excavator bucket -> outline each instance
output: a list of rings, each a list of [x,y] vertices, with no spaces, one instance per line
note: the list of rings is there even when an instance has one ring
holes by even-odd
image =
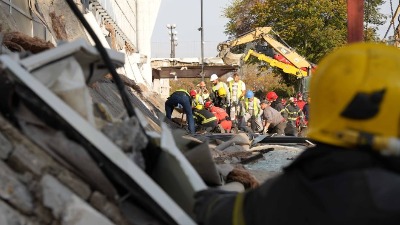
[[[289,46],[273,31],[271,27],[259,27],[251,31],[238,37],[236,39],[223,42],[218,45],[219,57],[222,58],[226,65],[237,65],[241,66],[242,63],[248,60],[250,56],[254,56],[259,60],[267,63],[272,67],[277,67],[283,70],[283,72],[294,75],[300,78],[308,76],[308,68],[315,67],[301,56]],[[235,54],[231,52],[232,48],[243,45],[260,41],[263,42],[263,49],[254,48],[256,49],[249,48],[246,52],[239,54]]]

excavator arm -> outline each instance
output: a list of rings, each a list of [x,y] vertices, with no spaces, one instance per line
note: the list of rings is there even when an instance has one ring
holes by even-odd
[[[258,60],[266,62],[271,66],[273,67],[277,67],[283,70],[283,72],[297,76],[299,78],[305,77],[308,75],[307,72],[307,71],[302,70],[294,66],[277,60],[263,54],[250,49],[244,57],[243,61],[247,61],[250,56],[258,57],[257,58]]]
[[[269,63],[273,67],[277,67],[281,69],[286,73],[294,75],[300,78],[307,76],[307,72],[308,68],[313,68],[314,66],[292,49],[282,40],[283,44],[275,38],[275,36],[280,37],[275,35],[271,27],[259,27],[250,32],[240,36],[236,39],[223,42],[218,45],[219,56],[221,57],[226,64],[236,64],[240,65],[240,60],[247,61],[251,55],[252,56],[256,57],[260,60]],[[261,42],[267,44],[268,51],[257,51],[257,49],[251,49],[244,53],[240,54],[235,54],[231,52],[231,48],[242,45],[254,42]]]

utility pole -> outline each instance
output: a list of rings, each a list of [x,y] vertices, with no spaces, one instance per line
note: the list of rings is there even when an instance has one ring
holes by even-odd
[[[363,31],[364,25],[363,27],[364,5],[364,0],[347,0],[347,9],[348,23],[347,30],[348,38],[347,36],[348,43],[358,42],[362,42],[363,40]]]
[[[176,24],[167,24],[167,28],[169,29],[170,41],[171,47],[170,58],[175,58],[175,47],[178,45],[177,40],[178,40],[177,35],[177,31],[175,30],[176,26]]]
[[[201,27],[197,30],[201,31],[201,73],[202,81],[204,81],[204,75],[205,77],[204,70],[204,34],[203,17],[203,0],[201,0]]]

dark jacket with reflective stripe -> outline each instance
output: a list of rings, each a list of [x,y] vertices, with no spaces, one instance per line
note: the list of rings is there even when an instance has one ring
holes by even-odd
[[[193,116],[195,120],[196,124],[200,125],[205,126],[215,127],[217,124],[217,119],[215,115],[211,112],[205,109],[197,110],[199,109],[194,109],[193,112]]]
[[[345,225],[364,224],[378,225],[400,224],[400,157],[385,157],[367,150],[353,150],[318,144],[319,146],[305,151],[289,166],[284,170],[284,174],[272,179],[268,180],[258,188],[245,193],[242,211],[246,225],[260,225],[264,224],[273,225],[284,225],[288,224],[305,225],[313,224],[320,225],[340,224]],[[235,195],[220,198],[215,204],[211,213],[204,224],[232,224]]]
[[[274,101],[271,103],[271,107],[275,109],[276,110],[281,113],[281,115],[285,118],[287,118],[287,114],[285,110],[285,106],[283,106],[283,104],[277,101]]]
[[[300,108],[294,103],[290,103],[286,105],[285,110],[287,114],[287,119],[290,121],[296,121],[297,117],[301,116],[301,112],[302,112]]]

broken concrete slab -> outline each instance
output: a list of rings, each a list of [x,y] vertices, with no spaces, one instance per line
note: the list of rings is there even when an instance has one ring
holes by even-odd
[[[10,203],[14,207],[21,211],[21,212],[29,214],[33,209],[33,199],[27,187],[21,182],[17,178],[17,174],[13,171],[4,163],[0,160],[0,198]]]
[[[0,200],[0,224],[3,225],[18,225],[22,224],[27,225],[40,225],[37,223],[32,221],[32,220],[18,212],[18,211],[7,205],[7,203]]]
[[[53,216],[60,219],[61,223],[67,225],[85,225],[89,224],[104,225],[114,225],[108,218],[104,216],[94,209],[87,203],[81,199],[77,196],[54,177],[50,175],[46,174],[42,178],[40,182],[41,189],[44,194],[42,195],[43,197],[42,201],[44,205],[52,209]]]
[[[12,144],[4,135],[0,133],[0,159],[7,159],[9,155],[13,149],[13,145]]]

